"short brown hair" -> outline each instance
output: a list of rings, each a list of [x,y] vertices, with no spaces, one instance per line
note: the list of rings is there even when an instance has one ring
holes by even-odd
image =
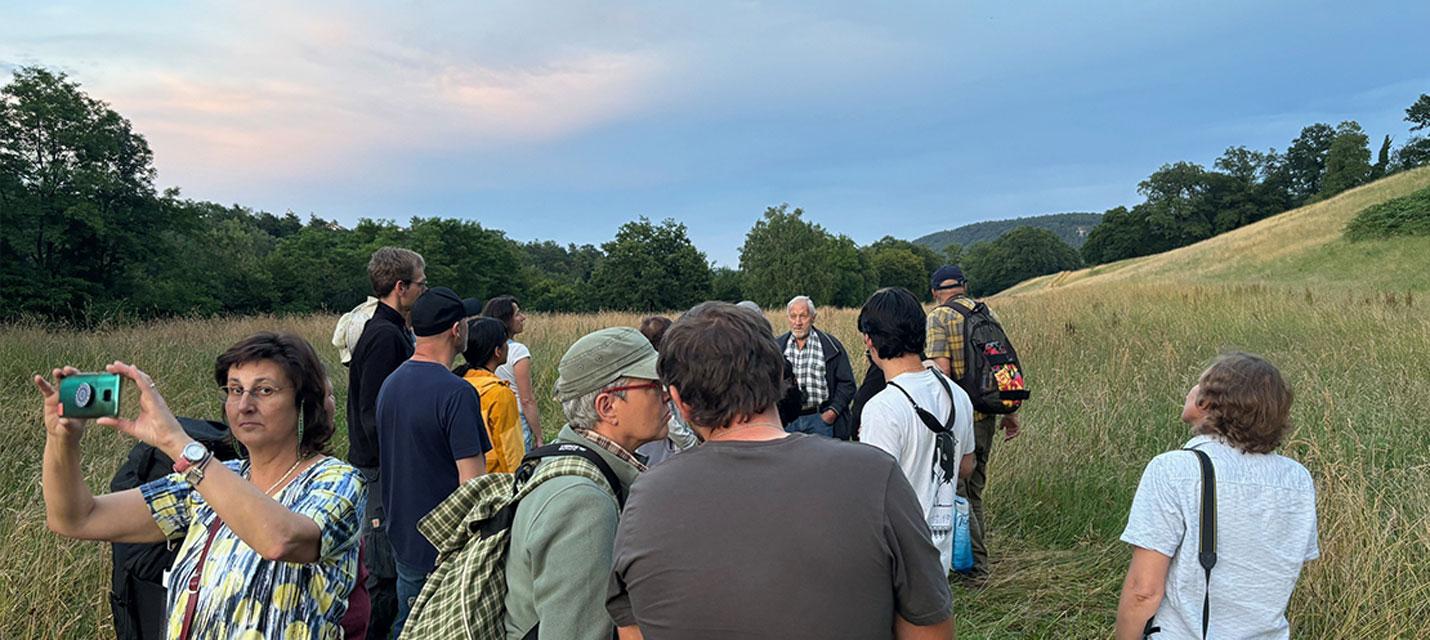
[[[639,330],[647,339],[657,351],[659,351],[663,337],[673,322],[667,317],[663,316],[648,316],[642,320],[639,326]]]
[[[302,427],[302,437],[298,447],[304,455],[326,451],[327,444],[334,432],[334,417],[328,410],[325,402],[328,390],[326,369],[316,351],[308,341],[296,335],[287,333],[259,332],[237,343],[218,356],[215,363],[215,381],[220,386],[228,385],[229,371],[232,367],[255,362],[272,361],[282,369],[292,385]]]
[[[1249,453],[1268,453],[1279,447],[1290,426],[1289,416],[1293,393],[1277,368],[1260,356],[1242,352],[1227,352],[1215,359],[1199,380],[1198,405],[1207,413],[1199,431],[1220,436],[1237,449]]]
[[[379,249],[371,255],[368,265],[368,272],[374,296],[381,298],[387,296],[400,281],[412,281],[417,270],[425,268],[425,261],[421,255],[409,249],[387,246]]]
[[[767,327],[760,324],[755,315],[732,304],[721,302],[705,302],[684,313],[665,333],[659,353],[658,370],[664,383],[677,390],[683,403],[690,408],[689,420],[699,426],[710,428],[724,427],[734,420],[749,417],[767,410],[782,397],[784,390],[783,372],[784,358]]]

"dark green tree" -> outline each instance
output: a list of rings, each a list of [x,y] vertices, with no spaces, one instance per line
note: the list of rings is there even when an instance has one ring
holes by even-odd
[[[862,249],[868,263],[873,287],[897,286],[906,288],[926,302],[930,299],[927,283],[930,274],[945,262],[943,258],[925,246],[887,236]]]
[[[741,275],[738,270],[727,267],[716,267],[711,269],[711,292],[710,299],[728,302],[738,302],[744,299],[741,286]]]
[[[152,155],[145,139],[133,131],[129,122],[102,102],[89,97],[67,76],[36,67],[21,67],[0,91],[0,234],[0,297],[7,301],[0,316],[9,317],[24,313],[75,318],[124,306],[146,261],[166,248],[154,239],[170,227],[154,191]]]
[[[1331,144],[1336,135],[1336,130],[1327,124],[1318,123],[1303,128],[1299,135],[1288,148],[1285,157],[1285,169],[1288,175],[1288,188],[1293,204],[1298,205],[1306,202],[1321,192],[1321,181],[1326,169],[1326,157],[1329,152]]]
[[[835,239],[822,226],[803,220],[803,209],[790,210],[787,204],[768,208],[747,234],[740,251],[740,269],[743,275],[742,290],[745,296],[766,308],[782,305],[795,295],[808,295],[819,304],[827,304],[832,298],[839,284],[832,262],[836,252],[831,249]]]
[[[666,311],[687,309],[709,298],[711,289],[711,272],[706,257],[689,240],[685,226],[670,218],[657,225],[642,217],[619,227],[615,239],[602,245],[606,256],[596,266],[591,279],[592,292],[600,308],[639,311]]]
[[[486,228],[476,221],[434,217],[430,218],[413,218],[407,231],[409,247],[423,255],[426,262],[426,275],[430,286],[449,286],[460,295],[486,299],[505,294],[520,295],[524,292],[519,247],[500,231]]]
[[[963,266],[973,296],[993,295],[1026,279],[1081,267],[1081,261],[1076,250],[1046,229],[1030,227],[1020,227],[994,241],[976,244],[968,250]]]
[[[1413,104],[1405,110],[1406,114],[1405,120],[1412,124],[1410,131],[1418,131],[1424,129],[1430,128],[1430,94],[1421,94]]]
[[[1430,138],[1416,135],[1409,138],[1403,146],[1395,151],[1391,166],[1397,171],[1410,169],[1422,166],[1430,165]],[[1405,120],[1412,124],[1410,131],[1418,131],[1430,128],[1430,94],[1421,94],[1415,103],[1406,109],[1406,115]]]
[[[1345,121],[1339,125],[1326,156],[1325,170],[1317,197],[1324,199],[1365,183],[1369,180],[1372,170],[1370,160],[1369,139],[1356,121]]]
[[[1389,174],[1392,149],[1392,138],[1388,133],[1384,138],[1378,154],[1377,162],[1371,167],[1370,180],[1374,180]]]

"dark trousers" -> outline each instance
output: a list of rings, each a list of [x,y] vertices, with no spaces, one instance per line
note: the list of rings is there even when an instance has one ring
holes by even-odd
[[[969,573],[974,576],[988,575],[988,553],[985,539],[986,531],[982,497],[986,484],[987,475],[986,470],[996,432],[999,416],[993,415],[984,417],[974,423],[975,445],[975,468],[968,478],[959,482],[958,493],[969,501],[970,511],[969,529],[974,559],[974,567]]]
[[[371,613],[367,637],[376,640],[388,638],[397,615],[398,603],[396,590],[397,578],[395,562],[391,544],[388,538],[379,472],[378,468],[359,468],[366,482],[369,496],[364,516],[362,533],[365,544],[364,562],[368,572],[366,583],[371,604]]]

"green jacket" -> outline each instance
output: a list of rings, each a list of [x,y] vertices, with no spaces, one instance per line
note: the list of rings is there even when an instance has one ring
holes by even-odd
[[[613,546],[620,512],[617,501],[605,486],[585,477],[565,476],[545,481],[522,500],[514,516],[506,573],[506,638],[518,640],[539,622],[540,637],[564,640],[610,640],[614,627],[605,606],[613,559]],[[596,450],[628,488],[639,472],[636,468],[581,436],[568,425],[563,428],[555,440],[580,443]]]

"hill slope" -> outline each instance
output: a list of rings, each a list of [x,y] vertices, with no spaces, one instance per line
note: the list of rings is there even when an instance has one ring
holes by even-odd
[[[1087,234],[1101,221],[1102,213],[1061,213],[1010,219],[979,222],[929,234],[913,240],[914,243],[926,246],[938,252],[953,244],[958,244],[966,248],[974,243],[995,240],[1007,232],[1019,227],[1028,226],[1048,229],[1074,248],[1080,248],[1086,240]]]
[[[1042,289],[1120,283],[1181,282],[1233,282],[1282,284],[1312,288],[1335,286],[1387,292],[1430,292],[1430,238],[1416,237],[1350,242],[1343,238],[1343,228],[1362,209],[1430,186],[1430,166],[1387,177],[1324,201],[1289,211],[1189,246],[1162,253],[1029,280],[1006,291],[1001,295],[1028,293]]]

